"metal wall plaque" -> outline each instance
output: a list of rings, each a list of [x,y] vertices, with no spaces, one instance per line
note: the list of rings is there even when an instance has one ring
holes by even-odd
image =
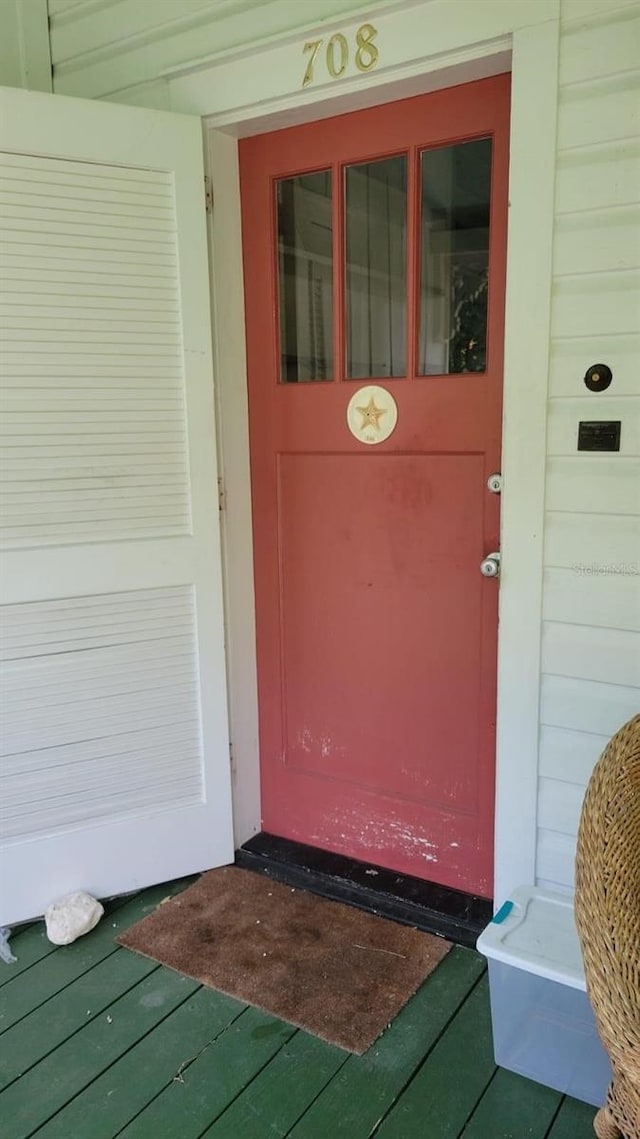
[[[578,433],[578,451],[616,452],[620,451],[621,421],[580,421]]]

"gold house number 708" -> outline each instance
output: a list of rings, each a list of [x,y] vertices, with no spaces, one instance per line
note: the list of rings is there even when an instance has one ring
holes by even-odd
[[[356,41],[355,62],[357,68],[361,71],[371,70],[377,64],[379,52],[374,41],[377,35],[377,30],[371,23],[365,23],[358,28],[355,37]],[[332,78],[337,78],[343,75],[347,67],[349,59],[349,44],[347,38],[341,33],[333,34],[327,44],[325,54],[326,69]],[[302,82],[302,87],[309,85],[314,80],[314,68],[318,54],[324,42],[322,39],[305,43],[303,49],[304,54],[311,53]]]

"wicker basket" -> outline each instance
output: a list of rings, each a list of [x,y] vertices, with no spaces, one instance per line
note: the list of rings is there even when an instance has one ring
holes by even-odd
[[[598,1139],[640,1139],[640,714],[627,723],[611,740],[593,771],[583,805],[577,845],[575,914],[583,953],[587,989],[603,1044],[611,1059],[613,1074],[606,1105],[595,1117],[594,1128]]]

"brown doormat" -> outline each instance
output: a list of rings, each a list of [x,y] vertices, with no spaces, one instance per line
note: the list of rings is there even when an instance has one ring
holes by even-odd
[[[253,1005],[349,1051],[361,1055],[372,1044],[452,946],[447,941],[354,908],[285,886],[251,871],[230,867],[206,872],[197,882],[118,937],[119,943],[218,990]]]

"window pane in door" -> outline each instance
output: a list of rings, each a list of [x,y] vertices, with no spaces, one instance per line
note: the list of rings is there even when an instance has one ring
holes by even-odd
[[[346,372],[348,378],[389,378],[406,375],[406,321],[407,303],[406,258],[407,204],[407,159],[402,155],[374,162],[348,166],[345,172],[346,282],[347,351]]]
[[[279,180],[277,185],[278,275],[280,347],[280,376],[283,383],[333,380],[332,224],[331,171],[322,171]]]
[[[491,139],[482,139],[423,152],[421,166],[422,209],[419,374],[436,374],[484,372],[486,365],[487,314],[491,161]]]

